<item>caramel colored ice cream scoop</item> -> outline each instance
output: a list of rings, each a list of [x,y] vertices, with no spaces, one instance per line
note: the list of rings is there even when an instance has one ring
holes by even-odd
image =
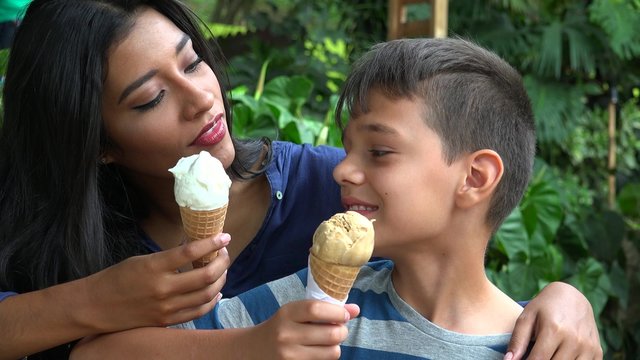
[[[339,301],[345,300],[361,267],[370,259],[374,246],[374,233],[373,222],[364,216],[354,211],[336,214],[329,219],[321,223],[316,230],[313,237],[313,244],[310,250],[310,271],[316,283],[326,294]]]

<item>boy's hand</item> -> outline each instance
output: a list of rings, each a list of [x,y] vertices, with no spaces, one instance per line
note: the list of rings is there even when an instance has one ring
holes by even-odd
[[[116,331],[145,326],[163,326],[184,322],[200,316],[211,310],[220,297],[219,293],[226,280],[226,271],[230,263],[227,251],[224,247],[230,242],[229,234],[219,234],[208,240],[191,242],[172,249],[148,255],[132,257],[84,279],[86,292],[80,295],[86,297],[86,311],[82,316],[88,320],[88,326],[97,328],[93,330],[99,333]],[[205,267],[180,273],[177,269],[184,267],[204,255],[220,249],[218,257]]]
[[[560,282],[554,282],[545,287],[524,309],[517,321],[506,355],[504,359],[514,360],[523,359],[531,341],[535,342],[526,358],[531,360],[536,359],[602,359],[603,355],[596,323],[591,305],[581,292],[570,285]]]
[[[359,314],[359,308],[353,304],[342,306],[320,301],[304,300],[286,304],[275,313],[273,317],[255,327],[255,336],[250,337],[253,341],[252,347],[245,347],[244,351],[258,351],[254,354],[248,354],[245,358],[280,359],[338,359],[340,355],[340,343],[347,338],[346,322]]]

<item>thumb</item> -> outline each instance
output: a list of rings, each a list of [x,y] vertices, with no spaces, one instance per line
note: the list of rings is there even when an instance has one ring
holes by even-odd
[[[360,311],[360,309],[358,305],[356,304],[345,304],[344,306],[350,316],[350,319],[354,319],[355,318],[359,315]]]
[[[221,233],[211,237],[200,240],[188,242],[175,248],[165,251],[166,255],[164,259],[166,263],[167,268],[177,268],[200,258],[210,253],[220,249],[228,245],[231,238],[229,234],[225,233]]]
[[[510,340],[504,360],[517,360],[523,358],[528,348],[534,330],[535,320],[535,316],[530,316],[525,308],[517,320]]]

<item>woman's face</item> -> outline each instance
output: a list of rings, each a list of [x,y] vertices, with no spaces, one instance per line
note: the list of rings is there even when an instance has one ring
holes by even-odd
[[[107,133],[111,143],[105,155],[106,161],[122,166],[133,176],[145,178],[173,178],[169,170],[179,158],[207,150],[221,161],[225,168],[229,167],[235,156],[233,145],[226,125],[225,110],[220,86],[214,72],[193,49],[191,40],[168,19],[153,9],[143,9],[129,35],[110,50],[108,61],[108,72],[104,87],[102,115]]]

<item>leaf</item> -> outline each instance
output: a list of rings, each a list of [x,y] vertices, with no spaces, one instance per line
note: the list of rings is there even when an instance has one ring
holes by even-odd
[[[637,1],[635,7],[630,1],[610,0],[594,0],[589,7],[590,19],[594,22],[602,27],[609,37],[609,44],[613,50],[620,58],[630,60],[640,55],[640,32],[637,25],[640,24],[640,13]]]
[[[515,208],[512,212],[502,224],[496,233],[494,239],[499,250],[506,255],[509,260],[516,260],[525,261],[530,258],[529,243],[528,235],[523,224],[522,215],[519,208]]]
[[[511,298],[518,300],[524,300],[531,299],[539,290],[537,287],[537,279],[540,277],[535,268],[527,264],[516,262],[511,262],[508,266],[508,270],[506,276],[506,282],[508,285],[508,293]]]
[[[541,144],[560,145],[568,141],[569,137],[577,126],[577,120],[584,111],[585,107],[582,100],[585,92],[589,87],[586,85],[580,86],[576,84],[564,84],[546,81],[532,76],[524,76],[524,83],[530,98],[535,116],[537,137]]]
[[[543,75],[553,75],[557,78],[559,78],[561,74],[563,47],[562,49],[562,22],[555,20],[543,28],[543,32],[539,51],[539,58],[536,69],[538,74]]]
[[[302,105],[308,100],[313,88],[313,83],[308,79],[302,76],[293,76],[291,77],[279,76],[268,82],[265,86],[263,94],[263,100],[272,104],[276,104],[287,109],[289,112],[300,117]]]
[[[542,244],[550,243],[555,237],[557,231],[563,218],[563,214],[559,194],[557,190],[553,188],[549,182],[542,180],[538,180],[531,184],[528,189],[526,195],[523,199],[520,207],[523,215],[523,219],[530,237],[540,236]]]
[[[567,280],[570,284],[574,285],[577,289],[586,296],[593,308],[595,316],[598,317],[602,311],[608,299],[610,291],[610,285],[609,280],[605,272],[603,265],[594,258],[586,258],[579,261],[576,268],[576,273]]]

